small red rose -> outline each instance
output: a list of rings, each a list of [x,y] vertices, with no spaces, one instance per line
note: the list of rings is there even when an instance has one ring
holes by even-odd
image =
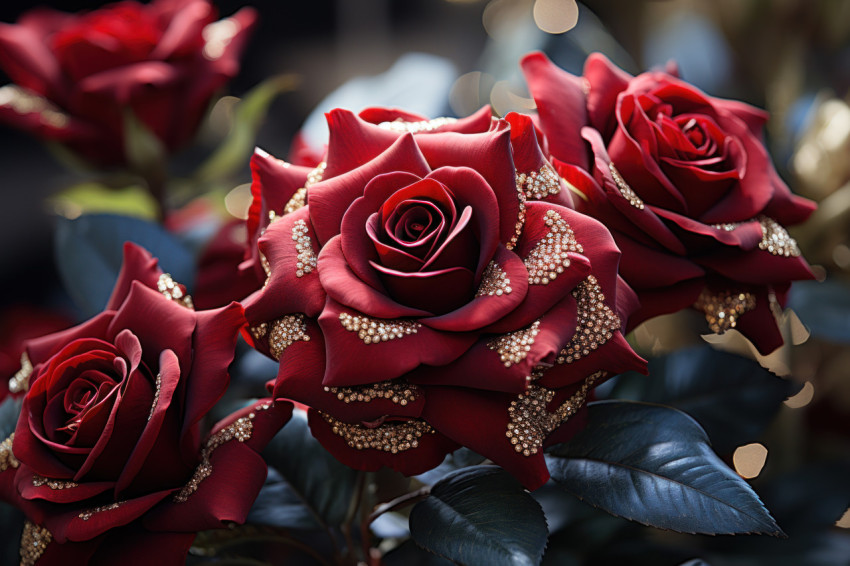
[[[632,78],[598,53],[587,59],[583,77],[576,77],[556,67],[540,52],[524,57],[522,66],[538,108],[540,125],[547,138],[559,174],[585,196],[576,200],[577,209],[605,222],[622,252],[621,275],[638,294],[642,308],[629,320],[629,329],[649,318],[692,306],[705,313],[709,326],[717,333],[736,327],[765,354],[783,344],[773,313],[772,303],[783,306],[792,281],[814,277],[795,243],[784,227],[804,221],[814,208],[814,203],[793,195],[777,174],[762,140],[767,114],[743,103],[709,96],[671,74],[655,70]]]
[[[290,416],[291,404],[259,402],[219,422],[205,438],[202,433],[203,419],[225,391],[239,327],[245,322],[239,304],[196,313],[184,288],[158,269],[156,261],[142,249],[127,243],[124,266],[104,312],[79,326],[27,342],[25,351],[30,365],[29,386],[14,435],[4,442],[0,460],[0,496],[23,510],[27,518],[22,543],[31,563],[46,564],[88,563],[95,564],[182,564],[196,532],[243,521],[265,478],[267,468],[259,452]]]
[[[16,24],[0,24],[0,66],[14,83],[0,88],[0,120],[48,140],[60,142],[96,167],[125,165],[124,136],[125,113],[130,110],[171,152],[187,144],[193,137],[213,95],[238,72],[238,59],[257,16],[248,7],[227,18],[215,22],[215,10],[208,0],[156,0],[149,5],[127,0],[88,13],[70,14],[40,7],[24,14]]]

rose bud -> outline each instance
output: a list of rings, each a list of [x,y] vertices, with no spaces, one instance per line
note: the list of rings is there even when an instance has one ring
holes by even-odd
[[[576,417],[593,386],[613,374],[646,366],[623,339],[622,330],[636,304],[634,295],[616,274],[620,254],[603,224],[570,209],[567,189],[545,160],[530,119],[515,114],[508,120],[492,120],[488,110],[463,120],[426,120],[376,108],[365,113],[374,123],[341,109],[329,113],[330,142],[324,164],[310,173],[260,152],[255,153],[252,216],[266,284],[245,301],[249,341],[281,363],[272,395],[308,405],[312,432],[337,459],[354,468],[374,471],[384,465],[409,475],[427,471],[462,444],[504,467],[530,488],[540,487],[548,478],[542,448],[567,439],[582,421]],[[464,134],[465,126],[478,119],[488,127]]]
[[[637,293],[642,307],[629,319],[627,330],[656,315],[675,312],[691,306],[704,313],[712,331],[720,333],[735,327],[765,355],[784,343],[774,316],[774,306],[783,307],[792,281],[814,277],[796,244],[784,228],[807,219],[815,204],[791,193],[774,168],[762,140],[767,114],[741,102],[711,97],[673,75],[658,70],[631,77],[600,54],[592,54],[585,63],[584,77],[576,77],[558,68],[540,52],[525,56],[521,64],[538,109],[540,126],[546,136],[559,174],[585,197],[574,199],[577,209],[605,223],[623,254],[619,273]]]
[[[292,414],[290,403],[259,401],[219,422],[204,436],[203,419],[225,391],[239,327],[244,324],[242,309],[237,303],[215,310],[195,312],[184,287],[162,273],[147,252],[129,242],[124,249],[124,265],[105,311],[79,326],[25,343],[28,375],[20,375],[28,389],[14,434],[0,445],[0,497],[23,510],[27,518],[22,539],[22,559],[28,564],[125,564],[182,563],[197,531],[243,522],[266,477],[266,466],[259,452]]]
[[[217,22],[214,7],[206,0],[156,0],[148,5],[128,0],[86,13],[69,14],[45,8],[37,8],[22,15],[17,24],[0,24],[0,66],[14,83],[0,88],[0,120],[47,140],[60,143],[91,164],[100,167],[122,166],[129,160],[125,152],[125,116],[129,110],[171,153],[191,141],[213,95],[238,72],[238,59],[257,16],[249,7]]]

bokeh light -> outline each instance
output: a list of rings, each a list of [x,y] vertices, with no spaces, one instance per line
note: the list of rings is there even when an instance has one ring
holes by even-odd
[[[733,462],[736,472],[742,477],[746,479],[751,479],[757,477],[763,468],[766,462],[768,451],[764,445],[757,443],[753,443],[738,447],[733,454]]]

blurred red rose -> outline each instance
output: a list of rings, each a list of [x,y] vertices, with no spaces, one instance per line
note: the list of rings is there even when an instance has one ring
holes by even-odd
[[[290,404],[257,403],[221,422],[203,440],[201,422],[226,389],[238,331],[245,319],[238,303],[212,311],[195,312],[184,288],[158,269],[156,260],[139,247],[125,245],[125,264],[105,311],[79,326],[27,342],[26,353],[31,367],[29,386],[14,435],[4,442],[0,467],[0,496],[22,509],[28,518],[22,541],[25,547],[38,535],[34,551],[39,564],[66,564],[70,555],[76,563],[181,564],[197,531],[243,521],[266,476],[266,466],[258,453],[291,415]]]
[[[46,139],[62,143],[96,167],[123,165],[127,159],[124,149],[125,112],[130,111],[172,152],[191,141],[214,93],[238,72],[238,59],[256,18],[254,11],[246,7],[234,15],[216,22],[215,10],[208,0],[156,0],[148,5],[128,0],[87,13],[69,14],[40,7],[24,14],[16,24],[0,24],[0,66],[15,84],[0,87],[0,120]]]
[[[620,273],[638,294],[642,308],[629,320],[629,329],[649,318],[693,306],[704,313],[713,331],[720,332],[735,327],[752,340],[763,354],[783,344],[770,304],[784,305],[791,281],[814,277],[796,244],[783,227],[804,221],[815,207],[810,201],[793,195],[776,173],[762,140],[766,113],[740,102],[710,97],[673,75],[658,71],[631,77],[600,54],[592,54],[585,63],[584,77],[576,77],[560,69],[539,52],[525,56],[521,64],[538,107],[540,126],[546,135],[559,174],[586,196],[575,200],[577,209],[605,222],[623,253]]]
[[[261,151],[253,156],[254,198],[248,232],[259,236],[258,255],[267,275],[264,287],[245,301],[250,337],[258,348],[281,361],[273,395],[309,405],[312,433],[341,461],[358,469],[375,470],[384,465],[410,475],[428,470],[459,445],[467,446],[506,468],[530,488],[537,488],[549,478],[541,447],[568,438],[580,421],[574,418],[594,384],[609,374],[645,367],[623,338],[621,329],[635,304],[633,293],[617,277],[619,253],[606,229],[599,222],[569,209],[569,192],[545,159],[529,117],[513,114],[505,120],[491,120],[489,108],[465,120],[428,120],[394,110],[371,109],[358,116],[341,109],[328,113],[330,136],[326,160],[313,172],[278,160]]]

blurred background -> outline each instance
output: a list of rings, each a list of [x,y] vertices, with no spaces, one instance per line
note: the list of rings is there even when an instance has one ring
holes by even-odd
[[[658,530],[642,536],[663,550],[646,554],[646,563],[662,564],[696,555],[687,548],[701,547],[700,555],[716,553],[711,564],[850,564],[850,512],[821,524],[834,510],[850,507],[850,347],[850,136],[850,3],[842,0],[586,0],[312,0],[308,2],[217,0],[221,15],[230,15],[247,2],[260,12],[259,26],[244,56],[240,74],[230,85],[227,94],[239,96],[273,74],[293,74],[298,85],[276,99],[258,135],[258,145],[278,156],[287,156],[292,138],[303,126],[306,141],[321,148],[324,134],[322,112],[341,105],[356,111],[371,105],[396,105],[428,115],[467,115],[489,103],[496,114],[534,109],[519,72],[518,59],[530,50],[542,49],[561,67],[579,75],[588,52],[601,51],[631,74],[676,60],[683,78],[715,96],[741,99],[771,112],[767,142],[779,171],[795,192],[820,202],[820,208],[806,224],[791,231],[822,281],[796,285],[791,305],[806,328],[796,347],[783,350],[783,373],[803,389],[786,402],[759,441],[729,453],[730,463],[757,488],[788,533],[817,531],[817,538],[800,538],[809,558],[781,557],[790,547],[771,542],[769,562],[758,560],[760,550],[737,560],[735,543],[665,535]],[[0,337],[9,336],[13,305],[27,304],[75,315],[69,300],[62,293],[53,260],[52,210],[45,198],[78,180],[35,140],[5,126],[0,132],[0,199]],[[95,8],[104,2],[67,0],[41,3],[67,12]],[[0,20],[11,23],[30,6],[5,1],[0,8]],[[191,152],[172,163],[176,171],[190,167],[196,158]],[[791,475],[800,479],[784,488],[773,488],[772,480]],[[247,162],[238,183],[251,182]],[[651,330],[656,337],[664,332],[663,324]],[[816,513],[816,506],[827,506],[830,512]]]

